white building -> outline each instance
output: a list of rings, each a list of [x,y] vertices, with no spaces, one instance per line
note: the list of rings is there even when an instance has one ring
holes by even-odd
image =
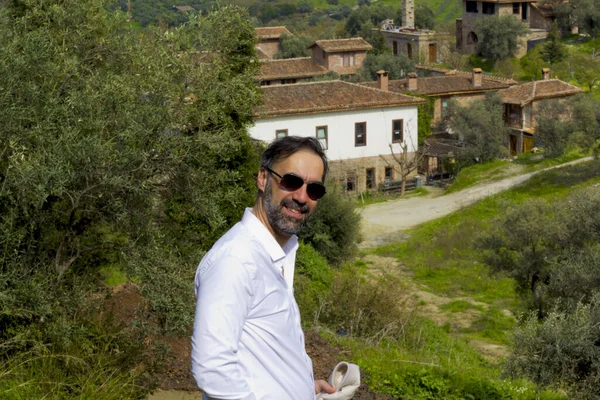
[[[317,137],[322,143],[331,162],[331,174],[344,182],[348,191],[377,189],[377,184],[385,180],[396,179],[390,146],[397,155],[401,152],[400,144],[405,143],[411,153],[417,150],[418,142],[418,105],[424,101],[419,98],[387,91],[387,74],[380,74],[379,88],[371,88],[341,81],[329,81],[265,87],[261,87],[263,94],[263,104],[256,112],[255,124],[250,130],[251,137],[262,141],[269,142],[280,136],[292,135]]]

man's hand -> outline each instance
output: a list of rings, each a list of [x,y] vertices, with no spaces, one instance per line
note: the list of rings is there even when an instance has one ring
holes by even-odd
[[[335,388],[325,381],[323,380],[317,380],[314,382],[315,388],[315,394],[323,393],[333,393],[336,391]]]

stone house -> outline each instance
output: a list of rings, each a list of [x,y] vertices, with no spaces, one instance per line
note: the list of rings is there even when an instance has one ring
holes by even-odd
[[[255,125],[250,128],[250,134],[254,139],[269,142],[278,137],[289,135],[312,136],[320,140],[330,161],[331,173],[348,191],[356,191],[375,190],[380,182],[396,179],[390,145],[397,153],[404,142],[412,154],[418,149],[418,105],[424,102],[418,98],[342,81],[321,81],[289,85],[261,86],[263,104],[255,111]]]
[[[543,79],[518,85],[513,86],[507,89],[500,91],[505,107],[505,122],[511,129],[509,141],[509,146],[511,154],[515,154],[529,151],[536,146],[535,139],[536,113],[539,109],[543,100],[552,99],[557,99],[561,102],[568,97],[584,92],[580,88],[558,79],[550,79],[550,71],[548,68],[543,68]]]
[[[371,45],[361,37],[356,38],[325,40],[318,40],[308,47],[312,52],[312,59],[329,70],[337,73],[341,75],[350,75],[355,74],[362,65],[366,57],[367,51],[372,49]]]
[[[555,15],[545,7],[540,6],[536,0],[528,0],[517,2],[509,0],[462,0],[462,17],[456,19],[456,46],[457,50],[463,53],[475,53],[480,34],[477,32],[477,21],[492,16],[512,15],[516,18],[526,23],[530,31],[520,39],[521,43],[517,51],[517,57],[521,57],[533,46],[546,38]]]
[[[382,22],[381,27],[378,31],[384,39],[387,46],[392,49],[393,55],[406,54],[410,59],[420,63],[437,63],[443,61],[444,57],[450,50],[449,46],[452,38],[448,33],[443,33],[430,30],[417,28],[414,23],[414,0],[403,0],[403,22],[402,26],[397,26],[393,24],[393,20],[386,20]]]
[[[513,80],[483,75],[482,70],[478,68],[474,68],[471,73],[455,71],[448,71],[444,76],[418,77],[416,73],[409,73],[407,78],[388,81],[387,90],[397,93],[410,94],[427,97],[433,99],[432,123],[437,124],[446,114],[449,100],[454,99],[464,106],[473,101],[483,99],[487,92],[493,92],[508,88],[517,83]],[[379,82],[365,82],[360,84],[370,87],[379,87]]]
[[[276,27],[263,27],[255,28],[255,31],[258,38],[258,42],[256,46],[259,51],[259,58],[262,54],[271,59],[275,54],[281,50],[281,37],[285,35],[292,36],[291,32],[284,26],[278,26]]]

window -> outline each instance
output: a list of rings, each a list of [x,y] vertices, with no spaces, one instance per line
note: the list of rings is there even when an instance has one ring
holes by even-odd
[[[520,3],[513,3],[513,14],[520,14]]]
[[[483,3],[482,4],[482,13],[484,14],[493,15],[495,12],[495,4],[493,3],[489,3],[485,2]]]
[[[288,130],[286,129],[279,129],[281,130],[276,130],[276,139],[277,139],[288,136]]]
[[[355,123],[355,147],[364,146],[366,146],[366,122],[362,122],[358,123]]]
[[[522,20],[527,20],[528,3],[524,2],[522,4]]]
[[[403,140],[403,120],[401,119],[399,120],[393,120],[392,123],[392,143],[402,142]]]
[[[270,86],[270,83],[272,83],[268,80],[264,81],[261,81],[261,86]]]
[[[349,191],[354,191],[355,189],[355,174],[353,171],[349,171],[348,173],[347,171],[346,186],[346,190]]]
[[[466,3],[466,12],[471,13],[478,13],[477,1],[471,1],[467,0]]]
[[[327,135],[328,130],[327,126],[319,126],[317,127],[316,128],[316,138],[318,139],[322,146],[325,151],[328,147],[328,133]]]
[[[398,45],[397,41],[393,41],[393,55],[398,55]]]
[[[441,102],[442,109],[441,110],[441,114],[442,118],[446,116],[447,116],[448,110],[448,99],[442,99]]]
[[[342,59],[343,64],[342,65],[346,67],[349,66],[353,66],[354,64],[354,54],[343,54]]]
[[[385,181],[389,181],[393,180],[393,169],[390,167],[385,167]]]
[[[478,38],[476,34],[472,31],[468,34],[467,39],[467,44],[474,44],[478,43]]]
[[[371,168],[370,169],[366,169],[366,188],[369,189],[374,189],[375,187],[375,169]]]

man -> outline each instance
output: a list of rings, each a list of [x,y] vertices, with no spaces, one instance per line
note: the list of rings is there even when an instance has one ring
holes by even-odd
[[[241,221],[228,231],[203,258],[197,270],[195,282],[197,304],[192,342],[192,372],[206,399],[283,400],[312,400],[318,392],[332,393],[336,390],[323,380],[314,381],[311,361],[306,353],[298,308],[293,295],[293,273],[298,242],[296,234],[314,211],[320,198],[325,194],[324,182],[327,171],[327,159],[317,138],[290,137],[275,140],[263,153],[257,180],[258,194],[254,208],[246,210]]]

